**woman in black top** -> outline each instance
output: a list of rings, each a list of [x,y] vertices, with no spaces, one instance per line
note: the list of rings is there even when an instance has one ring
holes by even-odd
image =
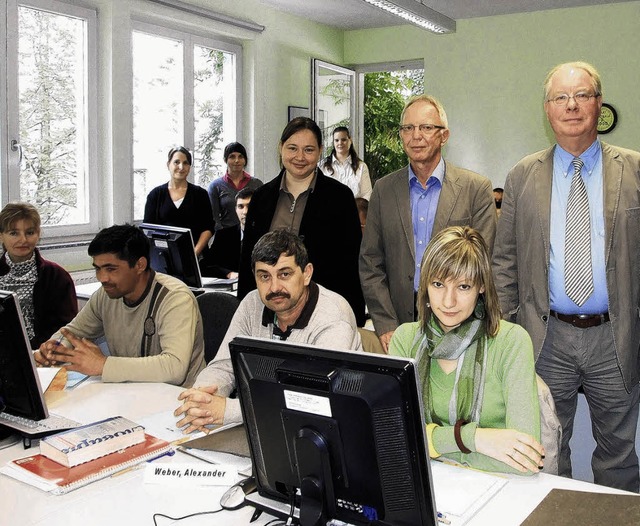
[[[167,164],[171,177],[170,181],[151,190],[147,197],[144,216],[144,222],[162,225],[183,227],[191,230],[196,252],[198,256],[206,249],[214,230],[214,224],[210,201],[206,190],[187,181],[192,162],[192,155],[185,147],[176,147],[169,151]]]
[[[353,193],[347,186],[326,175],[317,167],[322,151],[322,134],[316,123],[309,118],[302,117],[291,120],[282,133],[279,151],[283,168],[277,177],[256,190],[251,201],[246,219],[240,265],[238,295],[241,299],[255,287],[255,280],[251,270],[251,253],[255,244],[263,234],[283,227],[302,238],[313,266],[313,281],[343,296],[352,308],[359,326],[363,326],[365,319],[365,306],[358,273],[358,259],[362,233]]]

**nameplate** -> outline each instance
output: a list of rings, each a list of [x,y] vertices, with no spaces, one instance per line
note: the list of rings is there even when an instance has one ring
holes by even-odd
[[[145,466],[144,483],[187,486],[230,486],[236,483],[238,479],[237,469],[230,465],[218,464],[186,463],[149,463]]]

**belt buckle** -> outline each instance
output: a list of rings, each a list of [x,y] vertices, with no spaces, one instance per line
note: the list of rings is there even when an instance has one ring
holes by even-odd
[[[585,320],[596,317],[597,316],[592,315],[580,314],[579,315],[575,315],[575,317],[581,320]]]

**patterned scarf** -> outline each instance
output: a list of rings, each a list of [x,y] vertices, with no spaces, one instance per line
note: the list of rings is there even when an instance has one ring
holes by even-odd
[[[34,286],[38,278],[35,256],[35,252],[29,260],[21,263],[14,263],[6,253],[5,258],[9,268],[9,272],[3,276],[0,276],[0,288],[11,291],[16,293],[18,297],[25,324],[26,330],[30,340],[35,336],[34,323],[34,311],[33,294]]]
[[[479,422],[480,412],[484,389],[487,355],[487,338],[485,330],[483,300],[479,298],[475,313],[458,327],[446,333],[440,327],[436,317],[432,314],[425,332],[419,331],[414,344],[419,346],[415,356],[422,383],[422,391],[427,423],[444,424],[435,414],[432,401],[430,376],[432,359],[458,360],[455,383],[449,406],[449,425],[454,425],[460,418],[467,422]]]

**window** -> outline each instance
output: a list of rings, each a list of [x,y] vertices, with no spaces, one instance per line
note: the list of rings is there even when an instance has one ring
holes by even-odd
[[[345,126],[350,129],[351,136],[358,136],[355,127],[355,71],[339,66],[314,59],[313,64],[312,87],[313,98],[312,103],[312,115],[322,131],[324,143],[324,152],[330,152],[333,145],[332,133],[337,126]]]
[[[359,105],[362,134],[359,139],[363,147],[360,151],[369,169],[372,183],[407,164],[407,158],[398,134],[401,112],[408,97],[424,93],[424,67],[422,61],[399,63],[366,65],[357,68],[359,80]]]
[[[95,67],[96,62],[95,45],[96,12],[51,0],[33,0],[18,3],[14,0],[8,0],[6,13],[7,51],[3,61],[7,79],[6,116],[1,125],[11,147],[2,151],[2,202],[21,200],[34,204],[40,212],[43,224],[57,235],[88,231],[97,223],[98,218],[91,215],[91,200],[95,198],[96,179],[91,180],[90,173],[95,173],[95,101],[90,101],[88,94],[96,92]]]
[[[169,177],[166,165],[168,150],[177,145],[185,146],[193,152],[192,181],[206,188],[211,180],[223,175],[226,169],[222,157],[222,151],[226,143],[237,140],[239,70],[240,47],[138,22],[132,36],[133,58],[133,96],[134,220],[142,219],[147,195],[152,188],[166,182]]]

